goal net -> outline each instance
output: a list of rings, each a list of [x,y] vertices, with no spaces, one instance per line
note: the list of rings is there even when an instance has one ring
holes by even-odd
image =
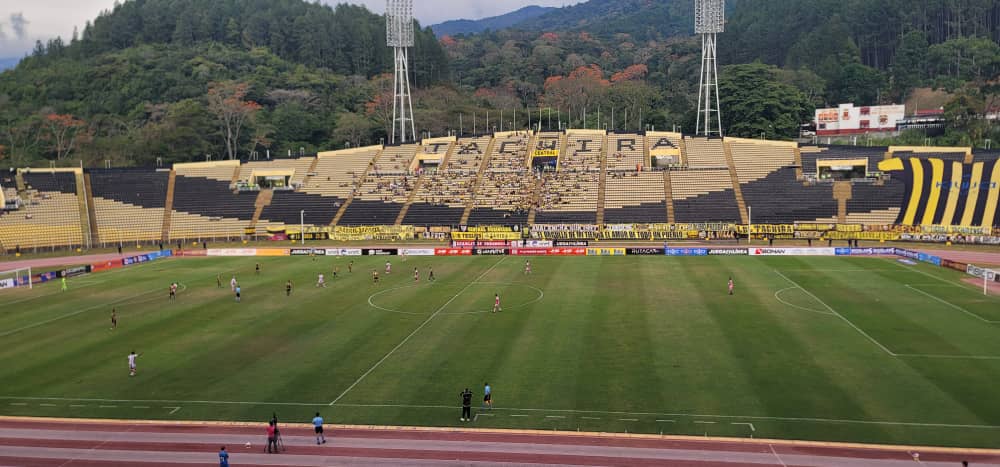
[[[983,295],[1000,294],[1000,271],[970,264],[968,264],[966,272],[970,275],[980,278],[982,281]]]
[[[15,269],[3,271],[0,271],[0,290],[10,289],[23,287],[32,288],[31,276],[32,274],[30,266],[29,268]]]

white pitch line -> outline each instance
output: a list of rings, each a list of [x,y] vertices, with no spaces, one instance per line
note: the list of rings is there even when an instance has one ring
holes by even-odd
[[[134,406],[131,408],[136,409],[148,409],[151,407],[147,406]]]
[[[638,420],[640,419],[630,418],[620,418],[617,420],[621,421],[636,422],[640,421]]]
[[[665,423],[676,423],[676,421],[671,419],[657,419],[656,422]]]
[[[170,414],[173,414],[180,410],[182,408],[179,406],[175,406],[177,407],[164,407],[165,409],[170,408],[174,409],[168,413]]]
[[[811,308],[805,307],[788,302],[781,298],[781,293],[791,290],[795,290],[799,287],[790,287],[783,289],[779,290],[774,293],[774,296],[776,300],[788,306],[809,312],[831,316],[835,316],[834,314],[827,311],[821,310],[816,310]]]
[[[821,304],[831,312],[841,319],[881,349],[887,354],[891,356],[895,356],[897,355],[866,332],[831,307],[825,302],[820,299],[815,295],[788,277],[777,270],[773,270],[777,274],[793,285],[797,287]]]
[[[979,320],[985,323],[993,324],[997,324],[999,321],[989,320],[975,313],[967,310],[961,307],[927,292],[926,292],[908,284],[904,286],[923,295],[959,311],[969,316]]]
[[[752,423],[738,422],[733,422],[730,424],[735,425],[743,425],[749,427],[750,431],[752,432],[756,432],[755,427]]]
[[[116,408],[119,406],[115,405],[100,405],[97,407],[102,408]]]
[[[58,405],[54,404],[44,403],[40,403],[39,406],[44,407],[55,407]]]
[[[599,420],[602,418],[596,417],[581,416],[580,418],[582,419],[591,420]]]
[[[338,396],[327,405],[333,406],[377,368],[437,316],[449,305],[478,281],[484,277],[507,258],[504,256],[476,278],[461,289],[450,299],[446,302],[425,320],[415,329],[364,373]]]
[[[921,358],[944,359],[958,359],[981,360],[1000,360],[1000,356],[965,355],[951,355],[929,354],[896,354],[895,357],[906,358]]]
[[[696,424],[715,424],[718,422],[714,421],[708,421],[696,420],[692,422]]]
[[[80,408],[87,407],[87,405],[77,404],[70,404],[69,407],[74,408]]]
[[[17,406],[26,406],[29,404],[25,403],[11,403],[8,405]]]
[[[665,417],[710,418],[725,420],[745,420],[814,423],[849,424],[881,426],[904,426],[926,428],[979,429],[1000,430],[1000,425],[986,425],[916,422],[881,421],[876,420],[838,419],[815,417],[790,417],[747,415],[734,415],[679,413],[609,411],[598,410],[496,407],[495,411],[536,412],[553,412],[571,414],[594,414],[622,416]],[[296,402],[207,401],[203,400],[144,400],[98,399],[47,397],[26,397],[0,396],[0,400],[31,401],[52,400],[56,401],[91,402],[146,403],[196,405],[241,405],[319,407],[326,404],[322,402],[308,403]],[[378,404],[365,404],[343,403],[338,407],[403,408],[455,410],[461,405]],[[526,414],[513,414],[509,416],[530,416]]]

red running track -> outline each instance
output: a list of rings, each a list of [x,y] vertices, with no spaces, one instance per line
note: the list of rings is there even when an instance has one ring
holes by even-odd
[[[518,431],[375,427],[337,427],[327,430],[327,444],[317,445],[310,426],[282,425],[282,436],[286,451],[276,454],[264,453],[264,425],[73,420],[0,417],[0,466],[145,466],[149,467],[217,465],[217,451],[224,444],[230,453],[231,466],[470,466],[493,465],[534,466],[720,466],[845,467],[959,466],[964,459],[972,465],[1000,465],[1000,451],[880,446],[764,440],[754,440]]]

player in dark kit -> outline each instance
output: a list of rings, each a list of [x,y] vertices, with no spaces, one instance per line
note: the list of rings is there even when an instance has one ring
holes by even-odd
[[[286,283],[285,288],[286,286],[286,296],[290,296],[291,295],[293,286],[292,281],[288,280]]]
[[[261,271],[261,267],[260,263],[256,263],[255,268],[255,275],[259,275]]]
[[[349,273],[352,273],[353,271],[353,266],[354,262],[352,259],[349,263],[348,268]]]
[[[473,394],[468,387],[461,393],[462,401],[462,414],[461,421],[471,421],[471,406]]]
[[[111,316],[111,322],[112,326],[111,329],[113,330],[117,328],[117,317],[116,310],[117,309],[113,308]]]
[[[429,270],[429,278],[428,276],[429,281],[433,282],[436,280],[434,275],[434,271],[432,267],[430,267]]]
[[[377,271],[373,270],[372,275],[373,273],[373,283],[377,285],[378,283],[379,285],[379,276]]]

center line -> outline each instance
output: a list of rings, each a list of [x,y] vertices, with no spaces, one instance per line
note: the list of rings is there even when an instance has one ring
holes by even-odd
[[[333,406],[377,368],[415,335],[463,293],[474,284],[484,277],[506,259],[506,256],[495,263],[483,273],[460,290],[450,299],[426,319],[426,320],[379,360],[369,369],[364,373],[352,384],[347,388],[337,397],[329,403],[329,406]]]

